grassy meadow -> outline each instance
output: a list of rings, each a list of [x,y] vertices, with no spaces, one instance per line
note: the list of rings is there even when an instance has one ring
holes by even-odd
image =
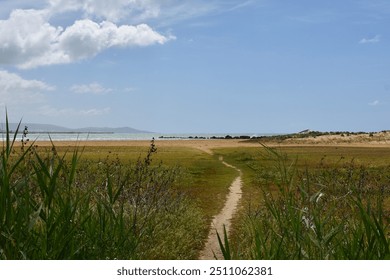
[[[83,146],[82,142],[77,147],[21,143],[16,134],[12,136],[7,130],[1,151],[0,166],[0,259],[197,259],[207,237],[210,221],[222,208],[230,185],[239,172],[222,164],[220,157],[243,172],[243,198],[233,222],[233,232],[221,244],[226,259],[389,259],[390,177],[390,148],[376,148],[301,146],[272,149],[259,144],[251,147],[216,148],[213,155],[194,148],[171,146],[158,147],[153,141],[148,147],[120,146]]]
[[[212,216],[218,213],[223,204],[230,185],[236,175],[234,171],[228,169],[215,157],[195,149],[173,147],[160,149],[152,142],[149,147],[81,147],[70,147],[53,145],[40,147],[38,143],[20,145],[16,135],[7,134],[1,152],[0,175],[0,259],[196,259],[204,244]]]
[[[223,155],[226,161],[240,168],[243,172],[245,181],[241,206],[234,222],[235,228],[229,240],[221,246],[229,249],[225,259],[389,259],[390,213],[390,149],[368,147],[295,146],[272,149],[267,147],[223,149],[215,150],[216,154]]]
[[[211,155],[197,149],[193,148],[170,146],[159,147],[158,143],[156,143],[156,151],[152,156],[151,166],[159,168],[175,169],[177,172],[174,187],[194,199],[205,215],[206,219],[211,220],[211,217],[217,214],[222,207],[230,185],[237,174],[234,170],[227,168],[219,161],[217,156]],[[147,155],[149,147],[119,146],[90,146],[86,145],[82,150],[81,164],[89,163],[98,164],[109,162],[115,162],[122,165],[130,166]],[[68,154],[74,148],[61,146],[56,148],[59,154]],[[39,148],[40,153],[47,153],[52,149],[48,146]],[[81,148],[83,143],[80,143]]]

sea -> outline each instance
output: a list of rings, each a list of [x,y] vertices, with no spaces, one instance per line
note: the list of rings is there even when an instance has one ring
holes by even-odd
[[[35,133],[30,133],[25,137],[32,141],[53,141],[110,141],[143,140],[153,140],[151,139],[160,140],[202,140],[231,137],[253,138],[263,136],[271,136],[277,134],[263,133],[176,133],[172,134],[166,133],[61,133],[33,132]],[[4,140],[5,137],[4,133],[0,134],[0,139]],[[23,135],[19,134],[17,140],[21,140],[22,136]]]

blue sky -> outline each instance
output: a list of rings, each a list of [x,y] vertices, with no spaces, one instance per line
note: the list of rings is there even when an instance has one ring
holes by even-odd
[[[295,132],[306,129],[323,130],[375,131],[389,129],[390,111],[390,0],[337,0],[324,1],[302,0],[293,1],[273,0],[242,1],[234,0],[114,0],[37,0],[0,0],[0,113],[3,117],[6,106],[11,120],[55,124],[69,127],[102,126],[118,127],[123,126],[164,133],[265,133]]]

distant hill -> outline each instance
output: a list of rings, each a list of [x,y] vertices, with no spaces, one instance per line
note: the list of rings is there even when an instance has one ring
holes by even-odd
[[[55,125],[48,124],[30,123],[21,123],[19,130],[23,131],[24,127],[27,126],[29,133],[152,133],[148,131],[139,130],[129,127],[120,127],[116,128],[106,127],[87,127],[74,129]],[[13,131],[17,130],[18,123],[9,123],[10,130]],[[4,132],[6,127],[4,123],[0,123],[0,132]]]

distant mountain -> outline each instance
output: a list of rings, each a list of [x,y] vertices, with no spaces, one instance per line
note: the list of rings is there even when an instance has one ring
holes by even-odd
[[[19,131],[23,131],[25,126],[27,126],[30,133],[152,133],[148,131],[139,130],[129,127],[120,127],[116,128],[106,127],[91,127],[79,128],[75,129],[54,125],[49,124],[29,123],[22,123],[20,126]],[[10,130],[13,131],[17,130],[18,123],[9,123]],[[2,123],[0,125],[0,132],[4,132],[6,128],[6,124]]]

